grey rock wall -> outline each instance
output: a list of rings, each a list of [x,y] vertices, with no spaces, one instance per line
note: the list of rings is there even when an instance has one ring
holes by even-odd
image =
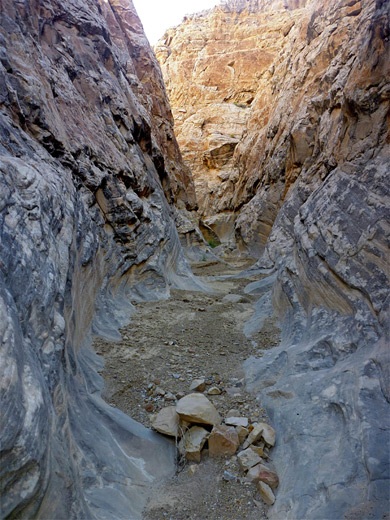
[[[272,292],[274,306],[280,318],[283,334],[280,346],[264,353],[263,357],[246,362],[249,389],[258,392],[280,437],[274,452],[274,458],[281,480],[276,503],[269,518],[351,519],[385,518],[388,511],[390,473],[388,453],[390,449],[389,336],[389,201],[388,176],[390,158],[381,157],[364,167],[345,170],[336,168],[321,188],[313,193],[300,209],[287,240],[281,214],[281,224],[275,226],[272,235],[277,243],[279,237],[285,248],[283,254],[273,245],[276,279]],[[257,313],[257,322],[268,311],[263,294]]]
[[[84,519],[137,519],[154,482],[171,474],[174,468],[174,447],[120,412],[106,405],[101,398],[100,360],[90,349],[90,332],[118,339],[117,327],[128,321],[132,310],[131,300],[168,297],[170,284],[199,288],[184,260],[173,218],[177,212],[173,205],[191,210],[195,205],[192,185],[172,132],[172,120],[160,73],[130,0],[45,1],[0,2],[0,258],[1,514],[1,518]]]
[[[327,3],[314,9],[298,30],[307,35],[307,45],[298,52],[301,67],[290,65],[296,76],[287,72],[269,124],[258,138],[258,145],[266,147],[258,189],[252,200],[242,208],[237,222],[245,240],[260,236],[252,250],[262,253],[256,267],[276,278],[270,292],[265,291],[247,328],[250,334],[269,312],[270,297],[282,328],[281,346],[262,353],[264,357],[246,362],[249,388],[258,393],[270,416],[272,425],[281,436],[273,453],[281,482],[276,502],[270,513],[270,519],[387,519],[390,501],[390,411],[389,400],[390,202],[389,184],[390,156],[388,117],[389,101],[389,14],[387,2],[380,2]],[[330,52],[329,35],[342,30],[345,23],[351,39],[339,39],[338,50],[327,71],[315,76],[325,63],[322,52]],[[267,204],[274,195],[280,196],[276,218],[272,221]],[[265,242],[261,232],[270,219],[269,236]],[[299,103],[295,105],[296,91],[306,84]],[[306,97],[315,87],[318,95],[310,100]],[[310,59],[311,67],[305,69],[303,56]],[[289,119],[280,108],[288,103]],[[252,181],[242,176],[242,182],[248,187]],[[357,17],[354,23],[347,24],[347,17]],[[255,292],[262,287],[252,286],[247,291]]]

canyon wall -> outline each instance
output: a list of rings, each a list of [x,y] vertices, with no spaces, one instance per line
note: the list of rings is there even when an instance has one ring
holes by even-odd
[[[390,148],[389,115],[390,85],[389,3],[383,0],[312,0],[305,2],[269,2],[237,0],[188,18],[180,26],[167,32],[156,48],[165,75],[183,155],[194,172],[203,218],[223,236],[234,236],[240,248],[259,258],[255,268],[268,278],[247,287],[247,291],[260,296],[255,313],[245,328],[248,335],[260,330],[264,319],[276,312],[282,331],[282,343],[246,363],[248,387],[260,396],[280,437],[273,456],[281,481],[275,505],[270,509],[270,519],[325,518],[382,519],[389,507],[390,376],[389,371],[390,202],[389,193]],[[246,73],[251,85],[245,84]]]
[[[1,509],[1,518],[69,518],[123,519],[138,518],[153,482],[171,474],[174,469],[174,447],[101,400],[100,360],[90,349],[90,332],[118,340],[117,327],[128,321],[132,308],[130,301],[169,296],[169,286],[198,287],[184,260],[174,220],[178,208],[190,212],[195,206],[193,183],[183,162],[173,133],[173,122],[160,71],[130,0],[26,0],[14,2],[0,0],[0,239],[0,261]]]

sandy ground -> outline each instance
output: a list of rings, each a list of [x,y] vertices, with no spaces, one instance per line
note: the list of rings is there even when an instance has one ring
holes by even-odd
[[[123,340],[115,344],[96,339],[95,348],[105,359],[105,368],[102,374],[105,380],[104,399],[149,428],[152,414],[164,407],[174,404],[177,395],[188,394],[192,379],[203,377],[206,381],[206,390],[215,385],[222,391],[221,395],[208,396],[223,417],[230,409],[235,409],[252,422],[268,419],[255,395],[246,392],[241,363],[251,355],[261,357],[261,351],[278,344],[279,332],[272,319],[266,321],[261,331],[248,340],[242,332],[245,323],[253,313],[253,307],[256,297],[245,295],[242,289],[257,278],[219,280],[217,276],[237,273],[251,264],[248,260],[237,259],[228,266],[220,263],[202,262],[192,265],[193,272],[207,282],[215,293],[205,293],[173,290],[169,301],[138,303],[130,325],[121,330]],[[193,473],[189,467],[194,464],[178,459],[177,472],[173,479],[155,488],[144,512],[144,520],[182,520],[186,519],[211,520],[265,520],[267,507],[261,501],[254,485],[244,482],[235,457],[224,459],[209,458],[207,450],[202,452],[202,461]],[[226,481],[221,478],[225,469],[238,477],[238,481]],[[228,294],[242,295],[238,303],[221,301]]]

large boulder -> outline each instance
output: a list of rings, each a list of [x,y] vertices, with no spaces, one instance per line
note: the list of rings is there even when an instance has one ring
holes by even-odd
[[[221,417],[213,404],[203,394],[197,393],[192,393],[179,400],[176,406],[176,411],[181,418],[191,423],[196,423],[212,425],[220,424],[222,421]]]

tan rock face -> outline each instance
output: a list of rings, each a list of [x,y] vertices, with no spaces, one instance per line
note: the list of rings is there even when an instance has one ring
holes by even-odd
[[[222,420],[218,412],[214,406],[203,394],[198,393],[194,393],[186,396],[179,400],[176,406],[176,410],[181,418],[190,422],[191,423],[197,423],[213,425],[220,424]]]
[[[180,424],[180,419],[176,411],[176,406],[170,406],[165,408],[164,408],[157,413],[152,422],[152,427],[160,433],[170,436],[177,437],[181,437],[182,431]]]
[[[177,28],[168,30],[154,50],[161,65],[175,121],[175,130],[185,162],[189,165],[193,174],[201,213],[211,227],[222,237],[227,237],[232,231],[235,222],[231,218],[232,202],[239,171],[235,158],[236,147],[242,138],[261,81],[270,77],[269,69],[287,44],[286,36],[301,14],[292,9],[306,2],[290,2],[292,10],[285,10],[282,2],[230,1],[203,14],[189,17]],[[222,222],[206,219],[223,212]]]
[[[239,446],[239,438],[237,433],[234,427],[230,427],[225,425],[220,425],[214,427],[210,435],[209,440],[209,450],[210,456],[218,457],[222,457],[231,455],[235,454]]]
[[[197,426],[193,426],[187,431],[182,439],[179,444],[179,450],[182,455],[185,455],[186,459],[191,461],[200,462],[201,458],[201,451],[205,443],[209,436],[209,432],[203,428]]]
[[[279,479],[276,473],[270,468],[264,464],[260,463],[249,469],[247,476],[248,481],[256,483],[260,481],[265,483],[273,489],[277,487],[279,483]]]
[[[205,220],[220,236],[232,237],[233,225],[241,246],[255,252],[262,251],[277,215],[291,188],[302,173],[314,167],[317,172],[315,182],[317,187],[338,162],[358,157],[362,150],[359,143],[366,141],[366,146],[374,150],[383,144],[386,131],[384,126],[388,101],[382,94],[386,79],[384,52],[379,29],[373,37],[376,42],[369,51],[370,57],[364,65],[352,58],[361,55],[374,13],[375,1],[318,0],[289,2],[236,0],[200,14],[188,17],[179,27],[167,31],[154,50],[161,65],[175,120],[175,130],[185,161],[190,167],[194,176],[200,210]],[[364,90],[374,99],[372,115],[353,114],[355,103],[360,96],[364,105]],[[355,126],[352,122],[355,116],[360,122]],[[372,67],[378,57],[380,65]]]

